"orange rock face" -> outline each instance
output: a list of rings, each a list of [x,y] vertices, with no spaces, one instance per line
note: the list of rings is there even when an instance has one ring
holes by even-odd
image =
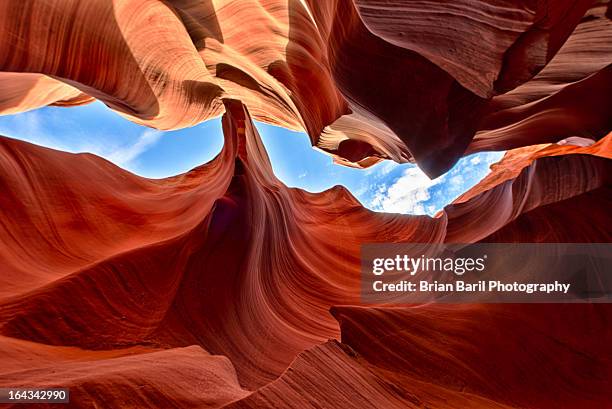
[[[368,166],[383,157],[399,161],[415,160],[424,171],[434,177],[449,169],[466,150],[501,150],[575,135],[601,139],[610,127],[610,75],[612,24],[605,16],[606,5],[587,0],[547,3],[535,1],[415,1],[408,4],[375,0],[287,1],[226,0],[217,2],[194,0],[161,2],[146,0],[45,1],[7,0],[0,7],[0,31],[5,39],[0,45],[0,77],[10,75],[10,95],[0,98],[0,112],[12,113],[53,103],[87,102],[86,94],[102,101],[131,120],[161,129],[185,128],[222,113],[222,97],[243,100],[255,119],[309,132],[311,142],[354,166]]]
[[[299,407],[307,401],[344,406],[338,399],[345,393],[363,393],[353,404],[358,408],[364,402],[442,406],[444,401],[474,405],[522,405],[530,399],[541,399],[545,408],[559,401],[547,394],[543,396],[536,382],[507,385],[514,370],[534,371],[541,363],[510,355],[494,363],[507,369],[484,386],[478,379],[489,378],[494,368],[476,363],[464,377],[457,362],[456,380],[446,381],[428,365],[447,366],[443,353],[432,355],[422,347],[416,352],[388,344],[390,357],[367,345],[367,337],[394,333],[389,324],[418,338],[459,337],[463,330],[488,344],[487,349],[510,348],[511,340],[479,335],[451,324],[437,328],[437,321],[479,319],[476,314],[501,314],[504,320],[487,329],[493,334],[505,327],[517,330],[536,323],[522,322],[524,317],[545,322],[550,307],[537,305],[484,306],[446,310],[442,320],[439,307],[427,306],[377,311],[356,328],[383,327],[360,336],[344,329],[345,308],[329,311],[333,305],[359,305],[359,244],[367,242],[475,242],[480,240],[563,241],[580,239],[609,242],[610,163],[612,135],[588,147],[565,145],[511,152],[485,181],[435,218],[372,213],[364,208],[342,187],[315,194],[287,188],[275,179],[263,146],[247,112],[238,101],[228,101],[223,123],[225,147],[215,160],[181,176],[154,181],[136,177],[94,156],[63,153],[8,139],[2,140],[2,209],[14,209],[3,217],[3,295],[0,308],[4,349],[21,351],[14,366],[43,354],[46,364],[24,374],[8,367],[0,376],[0,384],[64,384],[75,386],[74,405],[85,406],[98,389],[120,388],[131,396],[109,396],[110,402],[130,402],[135,406],[170,402],[181,407],[210,399],[217,403],[247,397],[234,405],[268,407],[273,404]],[[591,309],[565,307],[565,318],[590,322],[581,339],[557,326],[546,329],[542,338],[530,338],[534,348],[544,345],[546,337],[570,337],[576,349],[559,351],[565,358],[546,360],[545,370],[556,374],[553,384],[565,376],[576,376],[569,361],[594,372],[593,379],[582,380],[591,394],[566,393],[576,403],[603,402],[606,378],[596,375],[611,369],[604,353],[610,339],[601,335],[612,311],[606,304]],[[559,211],[567,217],[584,202],[599,204],[564,230],[522,229],[530,218],[542,224],[554,223]],[[193,386],[189,379],[197,361],[206,373],[207,388],[174,395],[171,390]],[[414,364],[414,369],[387,368],[386,360],[396,356]],[[177,375],[151,374],[148,365],[165,366]],[[409,332],[416,318],[431,335]],[[92,364],[100,376],[95,381],[87,378]],[[398,335],[397,343],[415,344],[412,338]],[[577,352],[583,347],[594,353],[589,360]],[[344,344],[322,343],[337,336]],[[294,401],[281,396],[301,396]],[[148,387],[136,392],[138,383]],[[140,359],[127,357],[145,353]],[[339,381],[328,385],[328,377]]]
[[[364,307],[360,299],[360,247],[363,243],[608,242],[612,241],[611,26],[608,4],[588,1],[393,1],[365,0],[215,1],[5,0],[0,5],[0,113],[11,114],[50,104],[72,106],[98,99],[131,121],[162,129],[187,127],[223,113],[224,149],[214,160],[182,175],[156,180],[137,177],[94,155],[62,153],[0,136],[0,386],[62,386],[71,388],[72,407],[260,407],[603,408],[609,406],[612,372],[611,305],[492,305]],[[368,167],[382,158],[415,162],[430,175],[440,175],[467,152],[510,149],[488,177],[434,217],[371,213],[341,186],[316,194],[284,186],[275,176],[252,119],[307,131],[312,142],[346,165]]]

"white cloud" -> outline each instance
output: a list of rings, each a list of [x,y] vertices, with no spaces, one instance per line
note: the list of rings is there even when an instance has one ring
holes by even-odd
[[[143,132],[134,143],[122,146],[116,147],[105,154],[101,155],[102,156],[121,167],[130,167],[135,159],[158,142],[162,135],[162,132],[152,129],[148,129]]]
[[[430,188],[440,183],[442,178],[432,180],[426,175],[416,166],[412,166],[407,168],[399,178],[392,184],[388,187],[384,184],[380,185],[371,201],[372,208],[381,211],[395,213],[422,214],[426,214],[425,202],[430,199]]]
[[[460,174],[458,174],[451,177],[448,182],[451,186],[453,190],[462,189],[465,184],[464,177]]]
[[[105,135],[99,135],[84,133],[76,127],[70,126],[65,126],[65,131],[56,135],[49,130],[45,122],[55,119],[50,116],[44,116],[38,111],[31,111],[10,117],[4,126],[0,127],[0,134],[50,148],[74,153],[87,152],[103,157],[121,167],[134,171],[136,166],[135,160],[143,153],[155,145],[164,133],[153,129],[145,129],[134,142],[123,143],[125,138],[116,138]],[[64,122],[66,120],[59,118]]]

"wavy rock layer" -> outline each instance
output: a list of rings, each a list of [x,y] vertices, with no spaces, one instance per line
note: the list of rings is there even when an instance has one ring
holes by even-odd
[[[611,242],[612,156],[612,27],[609,4],[587,0],[526,1],[234,0],[115,1],[107,0],[7,0],[0,3],[0,113],[11,114],[47,105],[72,106],[98,99],[131,121],[166,130],[190,126],[223,113],[224,148],[216,159],[185,174],[157,181],[134,176],[93,155],[63,153],[1,137],[0,142],[0,386],[70,386],[73,407],[450,407],[607,408],[612,367],[609,305],[496,305],[360,307],[360,244],[371,242]],[[385,157],[399,162],[414,161],[431,176],[442,174],[466,152],[511,149],[486,179],[434,217],[370,213],[340,186],[318,194],[285,187],[275,177],[250,115],[259,120],[307,132],[312,142],[346,165],[366,167]]]
[[[64,153],[5,138],[0,139],[0,221],[0,289],[0,349],[10,352],[1,356],[0,385],[67,385],[73,388],[72,404],[78,408],[94,404],[115,407],[180,407],[232,405],[250,407],[302,407],[307,403],[324,407],[412,407],[604,407],[608,396],[612,360],[609,352],[611,308],[607,305],[575,306],[521,305],[471,306],[448,309],[433,305],[386,308],[333,307],[339,305],[359,305],[361,242],[587,241],[608,242],[612,239],[610,225],[612,134],[595,143],[580,139],[509,152],[488,178],[435,217],[372,213],[364,208],[341,186],[316,194],[285,187],[274,176],[263,145],[246,109],[237,101],[225,100],[224,149],[213,161],[182,175],[157,181],[136,177],[93,155]]]
[[[84,103],[95,97],[133,121],[162,129],[188,127],[222,113],[222,97],[242,100],[258,120],[307,131],[313,144],[335,155],[339,162],[353,166],[368,166],[384,157],[402,162],[414,159],[427,174],[436,176],[449,169],[466,150],[504,150],[528,144],[547,143],[575,135],[598,139],[610,130],[612,40],[612,23],[605,15],[606,3],[592,5],[592,0],[524,1],[505,0],[417,1],[344,0],[317,1],[231,0],[120,1],[6,0],[0,6],[0,85],[10,80],[9,93],[0,98],[0,113],[13,113],[46,105]]]
[[[381,308],[339,307],[332,310],[341,325],[342,343],[331,341],[301,353],[280,378],[228,407],[239,408],[290,407],[396,408],[506,408],[515,407],[538,408],[601,408],[610,404],[605,391],[610,387],[609,336],[600,339],[596,334],[607,334],[611,316],[609,307],[598,305],[464,305],[458,306],[430,305],[410,308]]]

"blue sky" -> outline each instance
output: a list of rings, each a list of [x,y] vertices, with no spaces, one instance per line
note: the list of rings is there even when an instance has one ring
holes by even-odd
[[[51,148],[72,152],[90,152],[105,158],[121,167],[139,175],[152,178],[160,178],[185,172],[211,159],[221,150],[223,142],[220,119],[211,120],[191,128],[174,131],[162,132],[135,124],[121,117],[99,102],[73,108],[47,107],[16,115],[0,116],[0,134]],[[318,192],[339,184],[345,186],[367,207],[375,211],[432,215],[483,178],[489,171],[489,165],[501,159],[502,152],[480,153],[463,158],[446,174],[432,181],[414,165],[384,161],[366,170],[354,169],[333,164],[332,158],[311,146],[307,135],[260,123],[256,123],[271,160],[275,175],[288,186],[302,188],[312,192]]]

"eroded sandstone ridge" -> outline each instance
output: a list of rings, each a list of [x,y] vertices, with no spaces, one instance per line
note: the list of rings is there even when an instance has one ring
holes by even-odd
[[[0,112],[11,113],[51,104],[78,104],[97,98],[131,120],[163,130],[193,125],[222,113],[222,98],[242,99],[255,119],[309,132],[311,143],[324,149],[346,164],[365,167],[385,157],[400,162],[414,160],[432,177],[448,170],[465,151],[502,150],[530,144],[553,142],[567,136],[603,137],[610,128],[612,24],[605,15],[608,4],[589,0],[538,1],[534,0],[389,1],[373,0],[290,0],[286,1],[224,0],[124,1],[6,0],[0,6],[0,83],[4,92],[0,99]]]
[[[360,244],[375,242],[610,242],[612,238],[611,27],[608,3],[577,0],[526,1],[228,0],[125,1],[7,0],[0,3],[0,112],[9,114],[51,104],[71,106],[99,99],[130,120],[161,129],[186,127],[223,113],[224,149],[214,160],[182,175],[156,180],[137,177],[92,154],[68,154],[0,136],[0,386],[70,386],[73,407],[182,407],[467,408],[471,407],[600,408],[609,406],[612,374],[612,308],[608,305],[491,305],[367,307],[360,304]],[[417,162],[430,176],[442,173],[467,151],[511,149],[484,180],[434,217],[375,213],[367,210],[342,186],[316,194],[288,188],[276,179],[252,118],[308,132],[312,142],[349,166],[368,166],[382,158]]]
[[[453,407],[506,405],[552,407],[566,402],[570,407],[599,407],[608,399],[611,308],[607,305],[525,305],[442,307],[436,305],[388,309],[333,306],[359,304],[360,244],[365,242],[610,241],[610,219],[612,134],[589,146],[549,145],[510,152],[487,179],[436,217],[381,214],[366,210],[341,186],[316,194],[285,187],[275,177],[260,139],[243,104],[227,99],[223,123],[225,147],[215,160],[180,176],[155,181],[137,177],[93,155],[64,153],[5,138],[1,140],[2,267],[0,308],[1,342],[5,364],[0,375],[0,384],[59,384],[71,386],[76,407],[107,399],[111,406],[217,405],[239,399],[234,405],[253,407],[302,407],[308,401],[328,407],[411,406]],[[515,371],[527,374],[516,379]]]

